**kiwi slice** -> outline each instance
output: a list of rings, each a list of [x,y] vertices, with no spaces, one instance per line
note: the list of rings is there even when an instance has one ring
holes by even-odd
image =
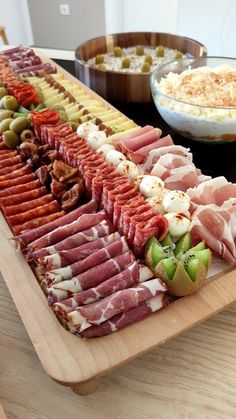
[[[171,239],[171,237],[169,233],[168,232],[162,241],[160,241],[160,244],[163,246],[170,246],[174,247],[175,246]]]
[[[172,280],[175,273],[177,267],[177,263],[178,263],[175,257],[173,256],[170,257],[165,259],[164,259],[161,261],[162,265],[166,272],[167,276],[169,280]]]
[[[205,242],[203,241],[199,243],[198,244],[191,248],[191,250],[197,251],[200,250],[198,251],[203,250],[205,249]]]
[[[195,281],[196,279],[197,267],[198,269],[199,259],[197,258],[193,259],[189,259],[184,265],[185,269],[192,281]]]
[[[176,246],[174,252],[175,256],[178,258],[182,257],[183,254],[188,251],[191,247],[192,242],[191,241],[191,236],[189,232],[187,232],[187,233],[183,235],[181,239],[176,243]]]
[[[148,266],[152,268],[156,268],[155,267],[161,260],[172,256],[173,255],[173,251],[171,246],[161,246],[157,239],[155,237],[151,237],[148,242],[146,248],[145,256],[145,260]]]

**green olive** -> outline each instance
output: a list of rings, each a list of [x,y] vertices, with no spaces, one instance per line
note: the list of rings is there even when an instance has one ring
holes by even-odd
[[[6,88],[2,85],[0,88],[0,98],[4,97],[4,96],[8,95],[8,92]]]
[[[10,125],[13,120],[12,118],[8,118],[4,119],[4,120],[0,122],[0,134],[1,134],[6,131],[9,130]]]
[[[153,60],[151,55],[146,55],[144,61],[146,62],[144,63],[149,63],[150,65],[150,67],[153,63]]]
[[[114,56],[117,57],[121,57],[122,55],[122,51],[121,47],[117,46],[115,47],[114,48]]]
[[[177,51],[174,57],[174,59],[179,59],[183,58],[183,53],[181,51]]]
[[[1,100],[0,104],[2,109],[10,110],[14,111],[18,109],[19,105],[15,97],[9,95],[5,95]]]
[[[131,62],[129,57],[125,57],[124,59],[123,57],[122,64],[122,68],[129,68],[130,66],[130,64]]]
[[[14,116],[14,112],[9,110],[0,110],[0,122],[4,120],[4,119],[11,118]]]
[[[102,55],[97,55],[95,59],[95,63],[97,64],[101,64],[104,63],[104,56]]]
[[[3,139],[4,144],[8,147],[12,149],[16,148],[20,143],[20,141],[19,136],[13,131],[9,130],[4,132],[2,137]]]
[[[105,69],[106,68],[104,63],[100,63],[102,64],[98,64],[97,68],[101,69]]]
[[[23,142],[27,140],[29,140],[35,137],[34,132],[28,129],[24,130],[23,130],[20,135],[20,140]]]
[[[164,47],[160,45],[160,47],[159,45],[156,49],[156,56],[159,57],[164,57],[164,52],[165,54]]]
[[[142,68],[142,72],[150,72],[150,64],[148,62],[144,62]]]
[[[13,121],[10,126],[10,130],[11,130],[18,134],[22,132],[24,130],[28,128],[30,123],[29,119],[26,117],[22,116],[13,120]]]
[[[136,54],[137,56],[141,56],[144,55],[144,47],[142,46],[137,46],[136,49]]]

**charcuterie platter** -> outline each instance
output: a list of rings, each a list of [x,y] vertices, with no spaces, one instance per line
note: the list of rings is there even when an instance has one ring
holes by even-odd
[[[13,205],[7,204],[8,209],[3,209],[7,222],[1,213],[1,241],[0,270],[23,321],[37,353],[47,373],[57,382],[69,386],[76,392],[83,394],[93,391],[104,374],[185,331],[224,309],[236,300],[236,277],[235,268],[220,260],[213,262],[206,283],[198,292],[178,299],[155,313],[132,324],[114,333],[94,339],[84,339],[70,333],[62,327],[54,313],[49,307],[43,291],[45,286],[40,287],[38,271],[33,271],[22,252],[16,250],[12,236],[18,236],[25,240],[30,240],[28,235],[23,234],[27,227],[22,228],[23,218],[17,214],[13,214]],[[61,292],[66,292],[69,288],[57,287],[61,279],[68,284],[72,275],[67,269],[59,272],[55,272],[46,275],[46,288],[51,290],[49,297],[59,299],[53,304],[61,304],[59,297]],[[139,236],[135,230],[133,245],[128,242],[128,249],[118,250],[121,255],[113,253],[113,260],[122,256],[131,257],[130,263],[136,264],[141,251]],[[57,66],[58,74],[63,74],[64,80],[76,86],[86,95],[99,101],[116,114],[116,110],[73,77]],[[45,229],[46,223],[40,227],[44,229],[44,236],[38,236],[30,244],[38,242],[33,253],[41,252],[40,258],[47,258],[47,264],[53,253],[45,254],[46,247],[37,247],[42,237],[46,237],[48,244],[55,247],[57,242],[53,242],[51,233]],[[69,317],[78,331],[78,323],[81,331],[83,325],[84,331],[94,330],[94,326],[90,327],[91,317],[86,317],[87,324],[77,322],[85,317],[85,311],[80,309],[71,313],[77,313]],[[52,218],[53,214],[59,214],[61,209],[67,211],[68,199],[60,201],[61,208],[50,202],[44,205],[54,205],[49,221],[55,223],[72,213],[61,214]],[[119,121],[124,129],[135,129],[135,124],[119,113],[115,116]],[[104,214],[99,211],[95,215],[87,212],[85,224],[89,218],[99,217],[91,228],[102,222],[106,221]],[[81,294],[91,288],[85,287],[82,278],[83,272],[76,283],[81,299]],[[61,220],[60,240],[68,238],[68,228],[66,233]],[[111,252],[116,252],[114,242],[102,242]],[[159,283],[158,294],[153,294],[155,299],[158,295],[162,301],[162,294],[165,289],[163,284]],[[147,295],[153,288],[145,289],[145,279],[142,286],[142,295]],[[75,269],[81,269],[81,263],[76,265],[72,264],[73,268],[72,276],[79,273]],[[54,166],[53,171],[54,181],[58,182],[57,178],[59,168]],[[112,135],[117,136],[119,132],[114,132],[117,123],[117,119],[115,125],[109,126],[113,131]],[[55,64],[42,56],[43,63]],[[136,259],[132,259],[129,246],[133,249]],[[50,263],[58,262],[58,257],[50,259]],[[93,288],[101,285],[93,279]],[[77,226],[77,235],[81,241],[81,233]],[[103,202],[103,206],[108,213],[109,207]],[[81,204],[78,208],[91,204],[87,203]],[[88,337],[87,332],[83,332],[82,337]],[[88,177],[86,173],[87,188],[89,186]],[[65,253],[60,253],[60,257],[65,257]],[[39,128],[37,120],[34,127]],[[92,104],[94,113],[97,108]],[[2,199],[11,199],[3,195]],[[15,170],[23,170],[23,166]],[[21,172],[22,177],[31,175],[26,175]],[[74,171],[70,176],[74,179]],[[69,188],[65,192],[68,197]],[[117,234],[113,230],[109,234]],[[100,249],[99,257],[103,257]],[[159,231],[160,233],[160,223],[158,218]],[[16,187],[13,180],[12,187]],[[70,251],[70,258],[74,253]],[[64,298],[72,296],[67,294]],[[134,196],[139,199],[139,194]],[[92,263],[90,258],[90,270]],[[103,259],[105,263],[110,262]],[[120,273],[115,271],[114,275]],[[59,288],[60,293],[56,292]]]

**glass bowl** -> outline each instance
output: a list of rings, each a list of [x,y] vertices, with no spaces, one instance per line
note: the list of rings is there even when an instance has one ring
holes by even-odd
[[[153,71],[150,78],[151,91],[154,102],[159,113],[168,125],[180,134],[192,140],[210,143],[214,143],[231,142],[236,141],[236,59],[224,57],[203,57],[199,58],[192,58],[182,59],[170,62]],[[168,73],[175,73],[180,74],[187,70],[196,69],[200,67],[208,67],[200,71],[207,70],[202,77],[204,81],[203,85],[198,85],[197,72],[188,86],[188,93],[191,99],[186,100],[186,96],[181,96],[182,92],[178,85],[178,81],[179,77]],[[230,75],[230,80],[226,81],[221,78],[217,83],[220,85],[231,83],[227,93],[223,92],[221,87],[217,90],[209,77],[208,69],[218,71],[221,66],[221,71],[227,71],[227,66],[233,72],[233,81]],[[226,104],[229,95],[230,99],[230,105]],[[171,86],[171,95],[169,92],[169,86]],[[200,92],[198,97],[196,92]],[[204,100],[201,96],[205,96]]]

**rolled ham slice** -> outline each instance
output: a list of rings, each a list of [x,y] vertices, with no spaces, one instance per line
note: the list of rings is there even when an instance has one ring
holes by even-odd
[[[34,230],[22,233],[17,239],[23,247],[28,246],[31,242],[31,247],[34,248],[35,246],[34,242],[39,238],[54,230],[60,226],[63,226],[72,222],[77,219],[80,215],[84,214],[93,213],[96,209],[97,203],[93,200],[86,204],[81,206],[73,211],[63,216],[60,220],[56,220],[48,224]]]
[[[132,308],[117,315],[104,322],[99,325],[94,325],[82,331],[81,335],[85,338],[99,337],[107,335],[111,333],[119,330],[142,319],[155,312],[167,305],[171,301],[170,297],[163,293],[162,293],[150,299],[139,304],[139,306]]]
[[[56,254],[61,251],[71,249],[93,241],[97,239],[108,235],[109,234],[114,232],[114,228],[112,224],[107,220],[103,220],[103,221],[93,227],[83,231],[75,234],[70,237],[68,237],[60,242],[56,243],[55,245],[40,249],[30,254],[30,257],[35,260],[37,260],[40,258],[54,254]]]
[[[53,287],[54,288],[63,291],[70,291],[71,293],[75,293],[80,291],[94,287],[101,283],[107,279],[115,275],[123,270],[133,262],[135,261],[134,254],[130,251],[129,251],[92,268],[85,272],[69,280],[66,280],[59,283],[52,284],[48,291],[49,293]],[[44,281],[44,285],[47,283]]]
[[[114,257],[124,253],[129,250],[127,243],[124,237],[121,237],[121,239],[118,239],[112,243],[94,253],[79,261],[65,267],[46,272],[45,275],[48,287],[52,283],[60,282],[64,280],[69,279],[82,273]]]
[[[109,235],[90,242],[84,244],[68,250],[63,250],[57,253],[41,258],[38,262],[44,265],[46,270],[50,271],[51,270],[61,268],[69,265],[77,261],[79,261],[87,257],[93,253],[98,251],[98,250],[102,249],[109,244],[120,238],[120,233],[116,232]]]
[[[128,154],[128,158],[133,162],[136,164],[140,164],[144,162],[146,159],[150,151],[153,150],[160,148],[160,147],[169,146],[173,144],[173,141],[170,135],[168,135],[162,138],[159,138],[153,142],[145,146],[140,148],[137,150],[133,152],[129,152]]]
[[[84,306],[80,306],[68,314],[68,319],[76,328],[76,332],[80,332],[92,325],[98,325],[108,320],[118,314],[137,306],[144,301],[149,300],[157,295],[166,291],[166,287],[157,277],[134,287],[118,291],[94,303]]]

